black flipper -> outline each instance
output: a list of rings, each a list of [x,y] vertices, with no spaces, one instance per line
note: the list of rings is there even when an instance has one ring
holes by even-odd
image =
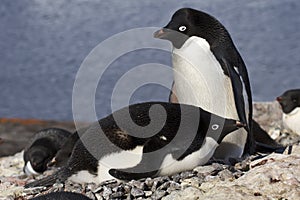
[[[69,177],[73,174],[71,172],[68,168],[64,167],[65,168],[62,168],[53,174],[42,179],[26,184],[25,187],[26,188],[41,186],[52,186],[54,183],[59,182],[63,182]]]
[[[229,66],[227,65],[225,60],[225,65],[226,65],[228,70],[232,85],[233,92],[234,94],[235,104],[239,118],[240,122],[247,124],[247,131],[249,131],[249,124],[247,121],[245,109],[245,106],[243,92],[243,85],[239,75],[237,71],[236,72],[233,66]]]
[[[161,165],[167,153],[168,152],[162,152],[161,148],[163,148],[167,143],[168,142],[162,139],[158,136],[154,136],[146,142],[143,149],[143,153],[141,162],[137,165],[131,168],[119,169],[111,169],[109,170],[109,174],[118,179],[123,180],[130,180],[135,179],[135,180],[147,177],[152,177],[158,174]],[[159,153],[156,151],[160,149]]]
[[[253,131],[253,135],[256,143],[256,152],[266,153],[270,153],[274,152],[279,153],[283,153],[286,147],[283,146],[274,141],[268,134],[265,130],[262,129],[258,123],[254,120],[252,122],[253,126],[252,131]]]

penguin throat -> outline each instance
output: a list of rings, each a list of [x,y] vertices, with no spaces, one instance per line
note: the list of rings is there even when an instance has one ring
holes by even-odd
[[[285,115],[292,116],[298,114],[300,110],[300,107],[297,107],[294,109],[289,113]]]
[[[174,72],[174,91],[179,103],[185,103],[200,107],[208,111],[223,117],[238,119],[237,111],[236,111],[232,87],[230,79],[224,74],[221,66],[211,51],[209,43],[203,38],[191,36],[180,49],[173,48],[173,57],[172,57]]]

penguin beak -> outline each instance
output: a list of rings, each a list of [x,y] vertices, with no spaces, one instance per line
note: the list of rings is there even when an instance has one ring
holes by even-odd
[[[247,125],[243,123],[239,122],[241,121],[236,121],[236,127],[241,128],[248,126]]]
[[[170,31],[168,31],[164,28],[161,29],[157,31],[153,34],[154,38],[162,39],[166,39],[169,32]]]
[[[275,99],[280,103],[282,101],[282,97],[280,96]]]
[[[55,157],[46,165],[49,167],[51,167],[55,165],[57,161],[56,161]]]

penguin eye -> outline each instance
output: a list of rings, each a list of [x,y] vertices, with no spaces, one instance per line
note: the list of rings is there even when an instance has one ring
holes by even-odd
[[[183,32],[184,31],[188,28],[185,26],[180,26],[179,29],[179,31]]]
[[[212,130],[217,130],[219,127],[219,125],[217,124],[213,124],[212,126]]]

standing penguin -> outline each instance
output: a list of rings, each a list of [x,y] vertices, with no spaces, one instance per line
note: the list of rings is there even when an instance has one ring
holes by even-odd
[[[281,106],[283,113],[283,118],[282,116],[283,123],[284,125],[295,133],[299,135],[300,135],[300,89],[292,89],[294,90],[289,90],[283,93],[281,96],[277,97],[277,100]]]
[[[146,103],[134,104],[119,110],[91,125],[75,144],[70,158],[66,166],[62,168],[52,175],[38,181],[27,184],[26,187],[43,186],[51,185],[57,181],[64,181],[68,179],[79,183],[90,182],[98,183],[115,177],[119,179],[137,179],[145,177],[152,177],[158,175],[166,175],[186,170],[192,169],[198,165],[204,164],[210,159],[218,145],[225,136],[231,132],[245,125],[236,120],[224,118],[210,113],[200,108],[189,105],[160,102],[148,102]]]
[[[174,81],[173,90],[174,94],[169,97],[172,102],[185,103],[200,107],[208,111],[223,117],[236,119],[248,125],[244,129],[240,129],[226,136],[216,151],[214,155],[217,158],[227,159],[231,157],[239,157],[246,153],[252,153],[254,144],[251,130],[252,112],[252,98],[249,78],[245,64],[234,44],[228,32],[222,24],[215,18],[203,12],[189,8],[184,8],[176,11],[171,20],[164,28],[154,33],[155,38],[165,39],[171,41],[173,45],[172,59],[174,71]],[[248,99],[243,99],[245,94]]]

